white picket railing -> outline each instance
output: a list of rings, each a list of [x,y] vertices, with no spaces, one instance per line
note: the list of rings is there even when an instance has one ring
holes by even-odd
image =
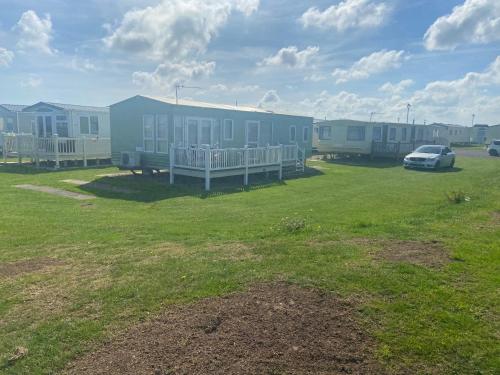
[[[279,179],[282,179],[283,171],[283,164],[285,163],[289,166],[291,161],[296,168],[300,163],[303,172],[304,161],[298,158],[305,158],[305,151],[300,149],[297,145],[285,145],[250,148],[249,147],[241,148],[211,149],[208,145],[202,148],[194,147],[176,147],[171,144],[170,153],[170,183],[174,184],[174,175],[177,173],[183,174],[182,169],[199,171],[203,173],[205,180],[205,189],[210,191],[210,181],[212,172],[217,172],[233,170],[240,170],[244,178],[244,184],[248,185],[248,175],[251,173],[259,173],[250,168],[263,167],[272,167],[279,172]]]
[[[111,156],[111,143],[109,138],[91,138],[83,137],[75,138],[59,137],[56,135],[51,137],[39,138],[31,134],[23,134],[3,133],[2,139],[4,163],[10,157],[17,157],[20,161],[24,158],[30,158],[38,164],[41,161],[50,161],[55,162],[56,167],[59,167],[59,162],[69,160],[82,160],[85,166],[88,159],[109,159]]]
[[[182,168],[203,170],[208,169],[212,171],[219,170],[234,169],[248,167],[256,167],[270,165],[278,165],[283,161],[288,161],[295,160],[297,152],[292,150],[299,148],[295,145],[290,146],[273,146],[253,148],[231,148],[221,149],[197,148],[173,147],[173,166]],[[286,154],[286,158],[282,157]]]

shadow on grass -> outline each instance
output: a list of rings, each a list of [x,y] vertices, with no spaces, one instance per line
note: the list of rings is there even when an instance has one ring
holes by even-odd
[[[50,168],[37,168],[35,165],[27,163],[20,164],[6,164],[0,163],[0,173],[16,174],[25,175],[36,175],[52,173],[56,173],[72,171],[86,170],[90,169],[94,170],[105,169],[112,167],[112,164],[105,164],[97,166],[97,165],[85,167],[81,166],[72,167],[56,169]]]
[[[169,185],[169,173],[161,173],[150,176],[136,175],[129,175],[109,177],[103,177],[93,181],[89,184],[78,186],[81,190],[96,196],[109,199],[115,199],[149,203],[169,199],[184,197],[195,197],[203,199],[263,189],[277,186],[286,185],[286,181],[313,177],[324,173],[313,168],[306,168],[305,173],[289,176],[284,181],[279,181],[276,173],[271,173],[267,177],[265,173],[249,175],[249,186],[243,186],[243,176],[235,176],[211,179],[211,191],[207,192],[204,189],[204,179],[192,177],[176,175],[174,185]],[[114,191],[112,189],[102,189],[102,186],[108,186],[131,191],[127,193]]]
[[[402,167],[402,161],[398,160],[390,159],[383,159],[381,158],[371,159],[368,157],[343,157],[345,158],[325,159],[326,162],[331,164],[351,166],[357,167],[380,168],[392,168],[400,166]]]
[[[457,173],[463,171],[463,168],[455,167],[451,167],[453,168],[443,168],[436,170],[432,169],[418,168],[405,168],[406,170],[411,171],[423,173],[434,173],[438,174],[449,173]]]

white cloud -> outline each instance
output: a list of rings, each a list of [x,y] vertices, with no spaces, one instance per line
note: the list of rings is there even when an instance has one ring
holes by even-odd
[[[148,72],[138,71],[133,73],[133,83],[139,86],[152,88],[155,89],[170,89],[177,84],[181,84],[187,80],[198,79],[209,76],[213,73],[216,65],[215,62],[194,62],[172,63],[169,62],[161,64],[152,72]]]
[[[80,72],[93,72],[98,70],[95,64],[90,61],[90,59],[83,59],[76,56],[74,56],[71,60],[69,67],[74,70]]]
[[[254,92],[260,89],[260,86],[256,85],[250,85],[236,86],[228,87],[227,85],[221,84],[217,84],[210,86],[209,90],[213,92],[219,92],[240,93],[247,93]]]
[[[321,12],[317,7],[310,8],[301,16],[300,21],[305,28],[314,27],[325,29],[335,29],[340,32],[350,29],[366,29],[380,26],[385,22],[391,11],[391,7],[383,2],[374,2],[370,0],[344,0],[337,5],[333,5]]]
[[[425,34],[424,39],[425,47],[429,50],[452,50],[462,44],[470,43],[477,44],[484,44],[500,40],[500,0],[466,0],[464,4],[454,8],[451,14],[438,18]]]
[[[26,88],[38,88],[43,82],[42,78],[39,76],[35,74],[30,74],[27,78],[22,80],[20,83],[21,87]]]
[[[20,19],[14,28],[14,30],[18,32],[19,36],[17,47],[21,52],[28,52],[35,51],[51,55],[56,52],[50,45],[53,31],[51,18],[49,14],[45,14],[45,18],[41,18],[32,10],[28,10],[22,14]]]
[[[313,73],[305,77],[304,78],[305,81],[314,82],[319,82],[325,80],[329,78],[325,75],[320,73]]]
[[[12,62],[15,56],[13,52],[1,47],[0,48],[0,67],[9,67]]]
[[[259,102],[258,106],[262,108],[273,108],[277,106],[281,101],[281,99],[278,94],[276,90],[270,90],[268,91],[267,91]]]
[[[393,84],[389,82],[386,83],[382,85],[379,89],[380,92],[386,93],[392,95],[399,95],[402,93],[415,83],[414,81],[410,79],[406,79],[399,82],[400,83]]]
[[[337,69],[331,74],[335,78],[337,84],[353,80],[359,80],[368,78],[373,75],[397,68],[401,67],[403,60],[409,58],[405,55],[405,51],[390,50],[392,51],[383,50],[371,54],[362,58],[358,61],[354,63],[352,67],[348,69]]]
[[[303,112],[318,118],[349,118],[361,120],[368,120],[371,112],[377,113],[376,117],[378,121],[388,121],[395,122],[400,118],[402,122],[406,117],[406,103],[412,103],[411,119],[415,118],[417,123],[430,122],[456,123],[466,125],[470,124],[472,114],[476,113],[482,122],[493,124],[499,123],[500,115],[500,96],[490,95],[486,89],[500,86],[500,55],[494,62],[482,72],[471,72],[456,80],[430,82],[422,89],[408,94],[403,97],[392,95],[388,97],[367,97],[344,91],[334,95],[325,91],[315,97],[306,99],[294,108],[299,109]],[[399,83],[393,87],[401,86]]]
[[[205,51],[211,40],[226,23],[230,14],[234,11],[242,12],[247,16],[256,11],[259,5],[259,0],[162,0],[158,5],[129,11],[124,16],[117,28],[113,31],[104,40],[105,45],[111,49],[136,54],[149,59],[158,60],[180,61],[194,56]]]
[[[266,58],[257,65],[262,66],[285,66],[291,68],[303,68],[307,66],[309,62],[319,51],[319,47],[314,47],[310,46],[305,49],[300,51],[296,46],[291,46],[286,48],[282,48],[276,55]]]

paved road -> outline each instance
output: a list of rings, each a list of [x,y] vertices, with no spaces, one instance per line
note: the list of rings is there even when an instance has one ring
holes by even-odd
[[[492,158],[494,157],[488,155],[488,153],[485,148],[481,150],[475,149],[455,149],[454,151],[456,152],[457,156],[473,157],[482,158]]]

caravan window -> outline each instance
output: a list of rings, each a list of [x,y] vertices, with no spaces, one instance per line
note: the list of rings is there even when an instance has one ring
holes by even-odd
[[[393,127],[392,126],[389,130],[389,140],[391,141],[395,141],[396,139],[397,129]]]
[[[259,143],[260,133],[260,122],[256,121],[247,121],[246,126],[246,142],[248,146],[253,147],[258,147]]]
[[[182,119],[179,117],[175,117],[174,122],[174,142],[176,146],[184,146],[184,128],[182,123]]]
[[[295,126],[291,126],[289,129],[289,141],[292,142],[296,142],[296,128]]]
[[[231,141],[233,140],[234,124],[233,120],[229,119],[225,119],[224,122],[224,130],[223,128],[224,140],[227,141]]]
[[[99,133],[99,121],[97,116],[90,116],[90,133],[94,135],[98,135]]]
[[[374,127],[373,130],[373,137],[372,135],[373,141],[381,141],[382,139],[382,128],[380,127]]]
[[[68,127],[67,116],[59,115],[60,116],[56,116],[56,130],[57,134],[61,137],[67,137],[69,136]]]
[[[80,117],[80,134],[89,134],[89,118],[87,117]]]
[[[154,152],[154,123],[155,117],[152,115],[145,115],[143,119],[143,148],[145,152]]]
[[[198,144],[198,121],[195,119],[189,119],[188,121],[188,125],[187,129],[188,133],[188,142],[190,146],[197,146]]]
[[[309,140],[309,129],[308,127],[304,127],[303,130],[303,142],[308,142]]]
[[[157,149],[155,150],[159,153],[168,153],[168,116],[164,115],[158,115],[157,118],[156,141]]]
[[[364,141],[365,139],[365,127],[363,126],[349,126],[347,132],[347,140],[350,141]]]
[[[319,139],[322,140],[330,140],[332,137],[332,128],[329,126],[320,126],[319,129]]]

